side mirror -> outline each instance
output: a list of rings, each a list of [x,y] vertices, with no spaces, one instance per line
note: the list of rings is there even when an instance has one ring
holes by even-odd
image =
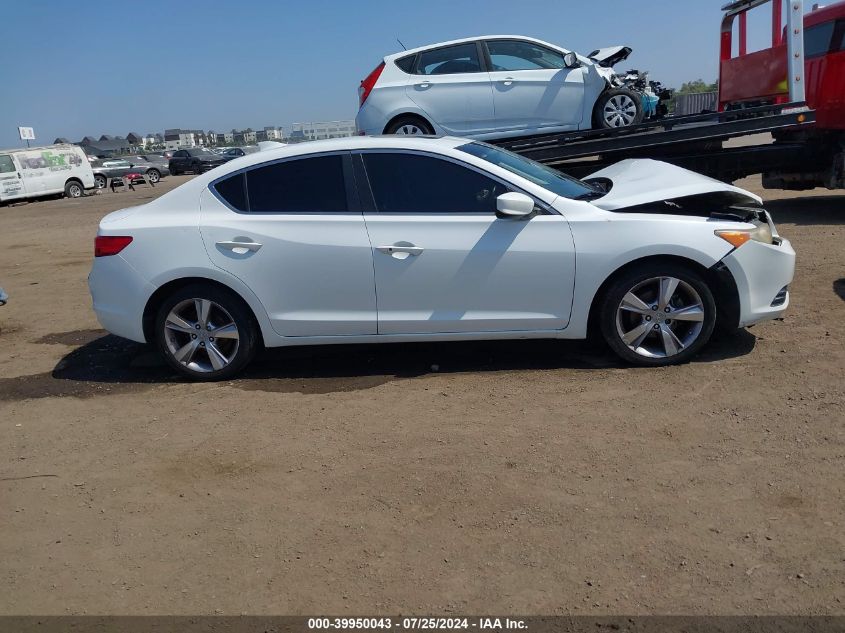
[[[534,199],[524,194],[516,192],[508,192],[497,197],[497,217],[504,219],[523,219],[534,215],[535,205]]]
[[[581,66],[581,64],[577,56],[574,52],[569,52],[564,55],[564,63],[567,68],[577,68]]]

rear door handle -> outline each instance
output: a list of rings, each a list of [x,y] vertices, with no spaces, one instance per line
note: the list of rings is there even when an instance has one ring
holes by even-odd
[[[388,254],[397,259],[405,259],[410,256],[417,256],[424,252],[424,247],[419,247],[412,244],[405,245],[403,244],[395,244],[393,245],[385,245],[376,247],[378,251]]]
[[[427,88],[431,86],[432,85],[430,81],[422,81],[424,82],[417,83],[416,86],[422,88]]]
[[[262,247],[261,243],[246,241],[236,241],[220,241],[216,242],[216,245],[221,248],[230,250],[237,254],[244,254],[247,252],[253,252],[257,251]]]
[[[502,80],[500,80],[503,85],[507,86],[511,85],[514,81],[512,77],[507,77]]]

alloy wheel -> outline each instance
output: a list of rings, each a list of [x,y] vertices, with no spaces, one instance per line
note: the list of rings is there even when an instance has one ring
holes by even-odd
[[[704,303],[696,290],[688,283],[675,277],[663,276],[648,279],[637,284],[626,293],[617,309],[616,318],[616,329],[621,340],[634,353],[649,358],[671,358],[691,346],[698,338],[703,330],[705,318]]]
[[[205,373],[220,371],[233,361],[238,352],[240,337],[239,329],[229,312],[216,302],[201,298],[192,298],[180,302],[169,312],[164,323],[164,340],[168,351],[177,362],[196,372]]]
[[[636,118],[637,112],[636,102],[629,96],[624,94],[620,94],[612,97],[608,100],[603,109],[603,115],[605,121],[609,127],[624,127],[632,124]]]
[[[78,198],[82,196],[82,188],[79,184],[73,183],[68,188],[69,197],[74,198]]]
[[[159,172],[156,170],[150,170],[147,175],[152,183],[154,184],[159,182],[160,178]]]
[[[100,175],[96,175],[98,176],[95,176],[95,184],[96,188],[101,189],[105,188],[106,186],[106,178]]]
[[[423,135],[426,133],[420,127],[414,124],[405,124],[396,129],[395,134],[406,135]]]

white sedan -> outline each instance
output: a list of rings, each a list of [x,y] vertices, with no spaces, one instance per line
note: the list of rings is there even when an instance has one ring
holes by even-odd
[[[796,256],[754,194],[673,166],[649,160],[626,160],[580,181],[500,148],[464,139],[392,136],[347,138],[293,145],[241,157],[200,176],[147,204],[111,213],[100,224],[89,282],[95,311],[105,330],[134,341],[154,343],[171,367],[196,380],[225,379],[242,370],[262,346],[484,339],[551,338],[582,339],[594,328],[626,363],[655,366],[687,361],[706,344],[716,325],[735,329],[784,314]]]

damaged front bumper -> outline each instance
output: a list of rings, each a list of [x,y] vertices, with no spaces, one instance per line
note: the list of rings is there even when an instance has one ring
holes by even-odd
[[[778,237],[770,244],[752,240],[735,249],[721,260],[730,272],[736,285],[739,302],[738,327],[745,327],[765,320],[778,318],[783,315],[789,304],[788,286],[792,282],[795,268],[795,253],[789,241]]]

